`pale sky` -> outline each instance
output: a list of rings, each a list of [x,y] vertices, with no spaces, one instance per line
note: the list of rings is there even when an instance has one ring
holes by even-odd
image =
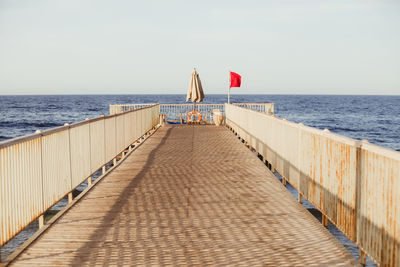
[[[0,0],[0,94],[125,94],[186,93],[193,67],[197,68],[206,94],[226,94],[229,80],[228,71],[232,70],[242,75],[242,87],[231,89],[234,94],[400,94],[400,0],[335,0],[217,1],[199,0],[195,1],[69,0]]]

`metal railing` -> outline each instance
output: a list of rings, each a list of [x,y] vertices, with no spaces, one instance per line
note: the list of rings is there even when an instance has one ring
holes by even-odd
[[[320,130],[257,112],[226,104],[225,109],[227,126],[231,128],[261,155],[277,171],[294,187],[298,190],[300,202],[303,196],[317,208],[351,240],[358,245],[362,256],[366,253],[377,263],[382,266],[400,266],[400,153],[371,144],[366,141],[359,141],[332,133],[327,130]]]
[[[194,110],[194,104],[160,104],[160,113],[166,115],[166,121],[180,121],[181,115],[185,121],[187,116],[190,111]],[[225,109],[224,104],[196,104],[196,108],[203,116],[203,120],[206,120],[208,122],[212,122],[213,119],[212,114],[213,109],[219,109],[223,114]],[[274,103],[236,103],[232,105],[236,105],[267,114],[274,114]],[[143,107],[147,105],[153,105],[151,104],[117,104],[115,105],[110,105],[110,114],[116,114],[124,112],[128,110],[132,110]]]
[[[105,165],[112,161],[136,140],[153,128],[159,123],[159,105],[152,105],[147,107],[129,112],[108,116],[104,116],[52,129],[0,143],[0,246],[6,243],[30,223],[41,216],[52,206],[67,195],[71,194],[74,189],[101,168],[105,173]]]

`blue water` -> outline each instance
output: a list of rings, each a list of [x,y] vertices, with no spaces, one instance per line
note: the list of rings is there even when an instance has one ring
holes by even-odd
[[[274,102],[276,115],[292,121],[301,122],[306,125],[322,129],[327,128],[333,132],[357,139],[366,139],[375,144],[400,151],[400,96],[354,96],[332,95],[231,95],[232,102]],[[38,96],[0,96],[0,141],[31,133],[38,129],[45,129],[98,116],[108,113],[109,104],[138,103],[185,103],[185,95],[60,95]],[[206,95],[205,103],[223,103],[227,101],[226,95]]]

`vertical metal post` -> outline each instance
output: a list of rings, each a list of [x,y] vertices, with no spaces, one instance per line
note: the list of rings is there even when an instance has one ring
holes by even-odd
[[[328,225],[328,219],[326,215],[322,214],[322,223],[324,227],[327,227]]]
[[[41,217],[40,215],[38,219],[39,223],[39,229],[41,229],[44,225],[44,214],[41,215]]]
[[[363,250],[359,248],[359,261],[361,265],[365,266],[366,264],[366,254]]]
[[[303,197],[301,193],[299,191],[298,194],[298,201],[301,205],[303,202]]]

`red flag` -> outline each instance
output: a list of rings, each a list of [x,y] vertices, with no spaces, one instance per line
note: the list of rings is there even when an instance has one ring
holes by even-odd
[[[231,83],[230,88],[235,87],[240,87],[241,83],[241,76],[239,74],[232,72],[230,72],[230,77]]]

